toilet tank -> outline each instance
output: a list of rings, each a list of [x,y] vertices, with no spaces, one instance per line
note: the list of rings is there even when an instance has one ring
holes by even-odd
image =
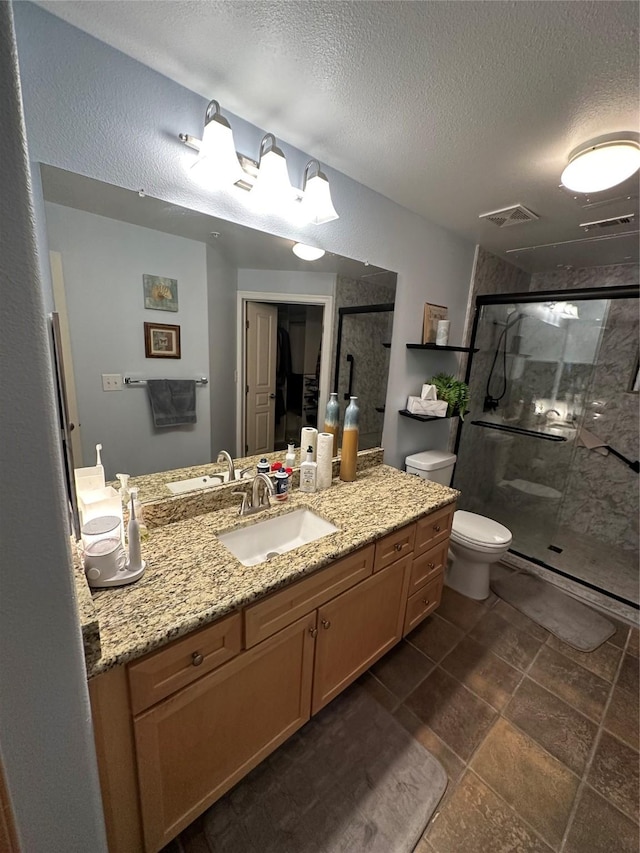
[[[405,460],[405,466],[407,473],[413,474],[425,479],[447,486],[451,484],[452,475],[457,455],[445,451],[429,450],[407,456]]]

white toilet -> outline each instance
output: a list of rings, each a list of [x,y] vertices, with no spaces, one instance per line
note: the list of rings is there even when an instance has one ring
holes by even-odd
[[[472,599],[483,600],[489,596],[490,567],[506,553],[512,541],[512,535],[508,528],[486,517],[459,509],[454,513],[449,552],[449,562],[445,575],[445,584]],[[447,452],[432,450],[411,455],[405,459],[406,471],[410,473],[446,486],[450,486],[456,455]]]

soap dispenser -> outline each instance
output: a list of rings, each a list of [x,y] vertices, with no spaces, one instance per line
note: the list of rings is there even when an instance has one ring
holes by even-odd
[[[306,457],[305,461],[300,464],[300,491],[306,493],[312,493],[316,492],[317,484],[317,463],[313,461],[313,446],[308,446]]]

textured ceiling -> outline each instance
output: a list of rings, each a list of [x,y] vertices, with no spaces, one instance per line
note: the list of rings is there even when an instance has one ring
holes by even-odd
[[[568,155],[579,143],[617,131],[638,131],[638,5],[634,2],[517,0],[513,2],[322,2],[271,0],[267,2],[146,2],[43,0],[38,5],[131,56],[246,119],[410,209],[501,254],[508,249],[584,238],[578,223],[628,213],[630,204],[637,208],[637,177],[622,188],[630,198],[599,206],[594,216],[587,215],[557,184]],[[540,216],[535,223],[501,229],[478,220],[478,214],[520,202]],[[601,262],[637,258],[637,236],[601,242]],[[555,265],[552,248],[509,257],[532,270]],[[556,259],[563,263],[580,263],[580,244],[569,244]]]

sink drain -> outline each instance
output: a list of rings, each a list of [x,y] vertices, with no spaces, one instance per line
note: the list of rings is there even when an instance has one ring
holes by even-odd
[[[269,560],[275,557],[279,556],[280,552],[276,551],[271,551],[266,554],[265,559],[265,560]]]

